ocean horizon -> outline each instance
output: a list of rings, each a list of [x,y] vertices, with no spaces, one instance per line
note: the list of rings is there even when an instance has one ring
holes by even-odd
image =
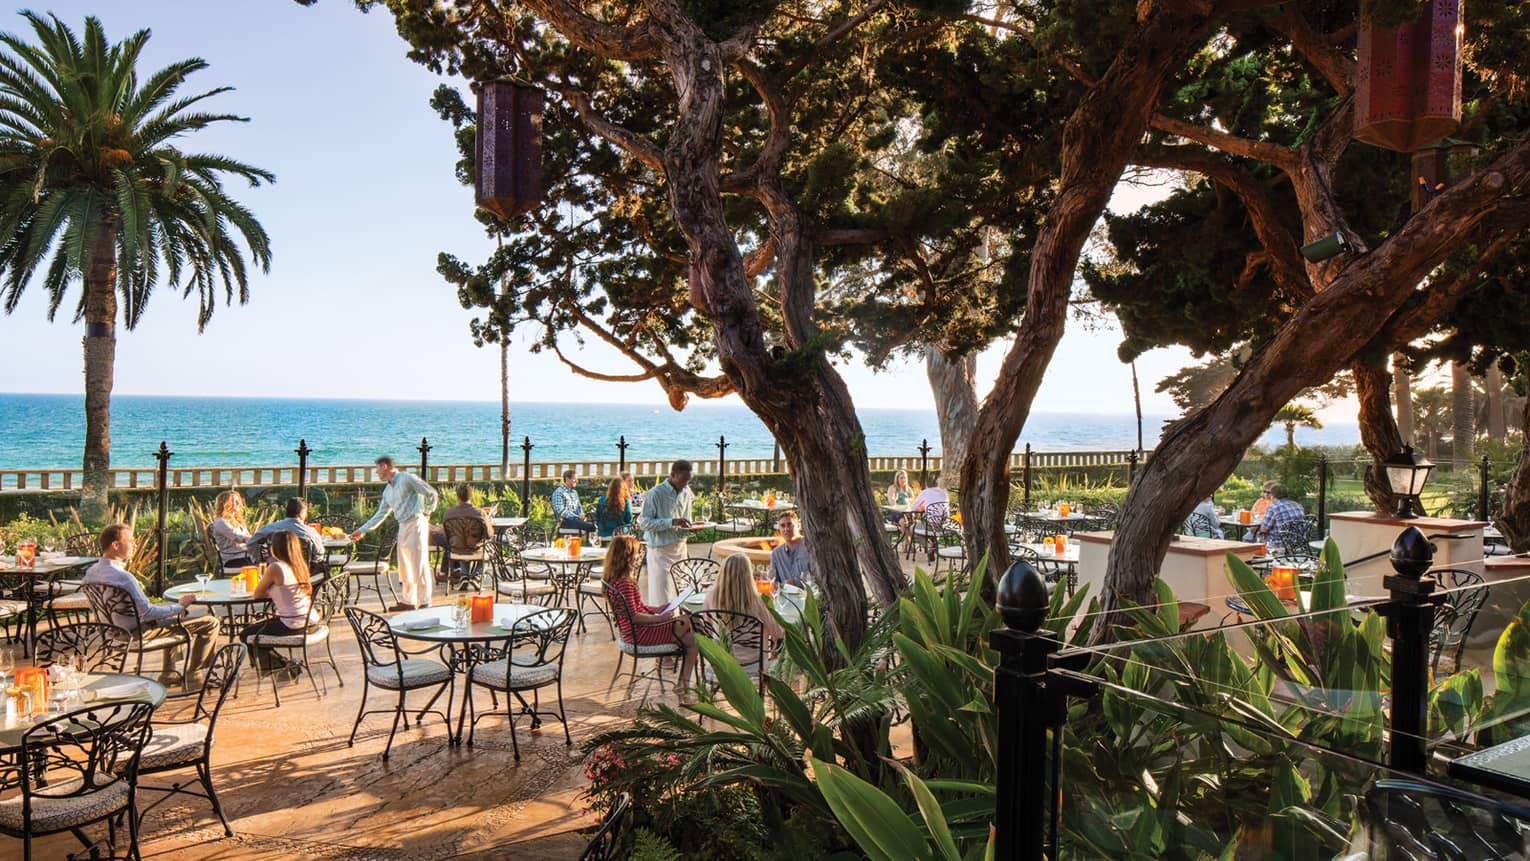
[[[115,395],[112,400],[112,464],[117,467],[150,467],[161,439],[174,451],[174,466],[270,466],[291,464],[299,439],[307,440],[312,465],[363,464],[384,453],[414,463],[421,437],[429,438],[433,463],[497,463],[500,458],[500,410],[498,402]],[[626,437],[628,460],[716,457],[718,436],[726,437],[728,458],[770,457],[774,441],[759,419],[740,404],[695,404],[678,413],[663,405],[620,403],[511,402],[512,461],[521,460],[521,439],[531,437],[533,461],[616,460],[618,438]],[[83,394],[0,394],[0,469],[78,468],[84,441]],[[1035,412],[1016,447],[1029,443],[1037,451],[1129,450],[1136,442],[1136,422],[1134,414]],[[925,438],[938,454],[939,434],[934,410],[864,408],[857,410],[872,456],[914,455]],[[1297,442],[1307,445],[1346,445],[1359,441],[1355,423],[1331,422],[1322,430],[1298,428]],[[1153,448],[1166,415],[1143,415],[1143,443]],[[1260,439],[1265,445],[1283,442],[1283,431],[1272,430]]]

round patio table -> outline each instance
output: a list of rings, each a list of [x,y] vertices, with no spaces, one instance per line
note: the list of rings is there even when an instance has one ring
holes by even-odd
[[[100,557],[52,555],[45,557],[40,554],[31,567],[16,566],[13,560],[0,558],[0,574],[23,577],[23,598],[30,610],[25,620],[22,641],[24,657],[31,655],[36,640],[36,629],[40,606],[37,584],[39,578],[48,580],[62,573],[87,567],[95,563]]]
[[[214,616],[219,618],[220,630],[232,644],[237,635],[247,625],[267,616],[265,606],[270,602],[265,598],[255,598],[248,592],[235,593],[232,588],[233,578],[209,580],[204,590],[196,582],[165,589],[163,597],[171,601],[178,601],[181,596],[189,593],[195,595],[194,603],[205,605]]]
[[[606,553],[606,548],[586,545],[581,546],[581,554],[575,556],[558,547],[539,547],[527,548],[521,551],[521,557],[524,561],[559,566],[561,573],[553,579],[558,589],[558,597],[560,604],[566,603],[570,588],[576,587],[583,578],[578,570],[570,571],[569,566],[581,566],[586,572],[592,566],[603,561]]]
[[[1242,535],[1244,530],[1257,530],[1262,522],[1262,518],[1251,518],[1250,522],[1246,523],[1240,522],[1236,513],[1229,515],[1219,516],[1218,521],[1221,526],[1238,530],[1237,534]]]
[[[496,535],[503,534],[506,530],[520,529],[528,522],[528,518],[524,517],[492,517],[491,522]]]
[[[734,503],[730,503],[726,507],[733,510],[747,512],[760,521],[763,528],[767,531],[771,530],[774,519],[782,513],[796,510],[795,504],[778,501],[773,505],[766,505],[763,500],[750,499]]]
[[[783,621],[792,624],[800,622],[804,597],[800,588],[791,587],[779,590],[772,600]],[[707,592],[699,592],[694,594],[681,604],[681,608],[692,613],[698,613],[704,610]]]
[[[465,674],[478,663],[496,660],[508,656],[506,647],[495,648],[492,644],[511,640],[514,636],[512,628],[519,621],[549,608],[538,605],[514,603],[494,603],[490,621],[470,623],[461,629],[452,623],[453,605],[440,605],[407,611],[387,618],[391,629],[397,637],[432,644],[446,650],[446,663],[451,672]],[[460,744],[465,720],[468,692],[464,689],[459,706],[459,719],[456,733],[450,741],[454,744]],[[447,707],[448,714],[452,706],[449,701]]]
[[[119,674],[81,673],[83,691],[100,692],[131,684],[139,686],[138,691],[125,696],[98,697],[89,703],[71,704],[67,710],[132,701],[142,701],[156,707],[166,699],[166,689],[156,681],[135,675]],[[32,722],[23,723],[0,720],[0,757],[13,756],[20,752],[23,734],[33,726]],[[49,715],[35,714],[33,720],[45,720]]]

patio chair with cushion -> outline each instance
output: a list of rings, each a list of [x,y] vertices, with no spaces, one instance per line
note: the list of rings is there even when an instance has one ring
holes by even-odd
[[[409,657],[401,649],[392,628],[384,617],[354,606],[346,606],[344,611],[358,641],[364,668],[364,688],[356,720],[348,741],[348,747],[354,746],[356,734],[365,716],[374,713],[392,713],[393,719],[382,759],[387,760],[400,720],[407,724],[406,694],[411,691],[435,689],[433,696],[416,715],[416,729],[420,726],[424,714],[432,712],[442,717],[450,738],[452,730],[450,718],[444,711],[432,708],[443,692],[450,704],[454,689],[454,673],[444,664],[429,659]],[[370,689],[374,686],[397,695],[396,704],[390,709],[366,710]]]
[[[696,635],[707,637],[722,644],[735,658],[750,677],[756,679],[759,693],[763,697],[766,672],[766,640],[763,623],[754,615],[724,610],[703,610],[691,614]],[[698,661],[699,681],[711,685],[717,685],[716,673],[706,661]]]
[[[1202,538],[1215,538],[1221,535],[1220,526],[1209,516],[1200,512],[1192,512],[1183,523],[1180,531],[1180,535]]]
[[[4,631],[8,639],[19,639],[24,637],[26,619],[30,609],[26,599],[27,581],[30,575],[0,572],[0,631]],[[16,634],[9,633],[12,625],[16,626]]]
[[[1444,591],[1445,603],[1438,608],[1430,638],[1431,672],[1438,674],[1442,658],[1449,653],[1452,663],[1452,672],[1459,672],[1462,655],[1475,620],[1487,602],[1489,591],[1481,574],[1466,570],[1445,568],[1430,572]]]
[[[312,670],[313,662],[327,663],[333,670],[341,687],[344,683],[333,654],[331,644],[331,622],[334,615],[344,603],[349,590],[348,575],[342,574],[328,579],[313,590],[311,612],[304,618],[283,618],[283,623],[290,628],[302,627],[301,631],[284,634],[256,634],[249,639],[251,645],[282,651],[289,667],[296,667],[309,677],[316,696],[321,695],[317,675]],[[275,671],[262,673],[257,664],[257,676],[264,675],[270,677],[276,706],[281,707],[277,682],[281,673]],[[325,649],[325,656],[321,658],[310,657],[310,647],[316,648],[322,644]]]
[[[517,548],[493,541],[489,549],[493,565],[496,570],[496,592],[518,603],[530,603],[547,604],[556,592],[555,586],[546,578],[534,579],[528,576],[527,566]]]
[[[397,537],[379,538],[375,544],[359,546],[354,553],[352,560],[341,568],[341,572],[346,575],[349,588],[354,590],[354,594],[347,595],[347,599],[359,603],[362,591],[367,588],[375,592],[382,606],[397,604],[399,600],[390,576],[391,564]],[[384,582],[388,585],[392,599],[391,604],[383,599],[380,588]]]
[[[36,642],[36,660],[38,666],[48,666],[71,657],[76,658],[78,670],[86,672],[123,673],[131,635],[123,628],[100,622],[84,622],[50,628],[38,634]]]
[[[33,839],[62,832],[73,832],[88,848],[93,848],[83,830],[88,825],[106,822],[114,843],[119,822],[125,818],[129,836],[126,857],[138,858],[138,820],[136,802],[136,785],[140,754],[148,736],[152,705],[139,700],[86,707],[48,718],[25,731],[16,765],[20,792],[0,801],[0,833],[23,841],[22,858],[31,861]]]
[[[679,595],[685,588],[699,593],[716,580],[721,569],[721,564],[713,559],[692,557],[677,561],[670,567],[669,574],[674,594]]]
[[[532,730],[541,726],[543,717],[556,718],[563,725],[566,744],[571,745],[561,686],[564,657],[569,636],[577,617],[573,609],[555,608],[536,612],[517,621],[511,629],[512,636],[506,658],[474,665],[469,671],[467,701],[471,716],[467,744],[472,747],[477,720],[499,712],[475,713],[472,695],[473,686],[477,685],[505,695],[506,707],[504,714],[509,722],[514,758],[520,760],[515,724],[517,716],[530,715]],[[558,707],[556,712],[541,709],[539,699],[540,689],[556,687]],[[529,692],[533,700],[528,704],[524,696]]]
[[[136,654],[133,674],[142,674],[145,653],[172,650],[189,645],[191,638],[178,622],[172,620],[166,624],[145,626],[139,615],[136,603],[128,592],[114,585],[101,583],[87,583],[83,588],[98,621],[112,624],[126,629],[129,634],[128,648]]]
[[[628,690],[629,696],[638,679],[646,674],[637,673],[639,660],[644,659],[654,660],[657,681],[663,686],[663,659],[680,657],[685,652],[679,642],[671,642],[652,645],[640,645],[630,641],[623,635],[619,634],[614,638],[618,649],[618,662],[609,687],[613,687],[622,674],[623,658],[630,656],[632,660],[632,669],[627,672],[631,679]],[[673,625],[673,620],[649,623],[638,623],[633,617],[633,610],[620,591],[607,587],[603,591],[617,630],[637,631],[647,628]]]
[[[925,548],[929,562],[935,562],[940,536],[947,528],[947,522],[949,515],[949,503],[937,502],[927,504],[924,510],[915,514],[911,529],[911,539],[906,552],[911,556],[915,546]]]
[[[209,662],[204,685],[197,695],[195,708],[188,720],[154,720],[138,766],[138,776],[155,775],[194,767],[203,792],[185,788],[189,783],[178,781],[167,787],[143,785],[139,789],[166,793],[144,810],[142,815],[176,793],[207,799],[223,827],[226,836],[233,836],[212,782],[210,759],[218,716],[231,688],[236,684],[246,651],[242,643],[224,645]]]

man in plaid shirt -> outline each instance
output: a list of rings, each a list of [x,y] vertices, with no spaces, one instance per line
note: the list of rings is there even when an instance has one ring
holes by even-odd
[[[1258,531],[1259,540],[1267,544],[1270,555],[1281,555],[1304,552],[1308,549],[1300,545],[1293,547],[1285,546],[1288,540],[1293,543],[1305,541],[1306,527],[1304,510],[1299,503],[1289,498],[1289,491],[1280,483],[1271,483],[1269,491],[1274,500],[1266,511]]]
[[[555,524],[562,529],[577,529],[587,533],[595,531],[596,525],[585,518],[576,488],[577,484],[577,474],[570,468],[563,473],[563,483],[555,488],[551,495],[551,503]]]

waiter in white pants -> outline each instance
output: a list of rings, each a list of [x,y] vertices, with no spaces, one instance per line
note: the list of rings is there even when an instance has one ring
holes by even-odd
[[[382,456],[375,461],[377,475],[385,484],[378,509],[370,519],[350,535],[354,542],[380,524],[391,513],[398,524],[397,563],[402,589],[402,602],[388,609],[393,612],[431,606],[434,579],[429,563],[429,515],[439,503],[439,493],[420,478],[397,469],[392,457]]]
[[[688,460],[678,460],[673,463],[667,480],[645,494],[638,521],[647,546],[647,577],[645,602],[654,607],[664,607],[671,597],[669,570],[673,564],[688,557],[687,539],[695,494],[688,487],[694,469]]]

